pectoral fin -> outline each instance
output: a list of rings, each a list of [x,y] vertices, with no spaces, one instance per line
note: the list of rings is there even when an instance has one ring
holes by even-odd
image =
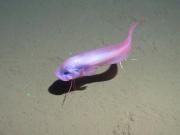
[[[86,76],[91,76],[96,74],[96,68],[89,68],[85,70],[84,69],[83,75]]]

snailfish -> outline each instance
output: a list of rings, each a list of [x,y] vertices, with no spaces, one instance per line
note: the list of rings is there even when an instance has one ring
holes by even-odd
[[[80,54],[73,56],[65,60],[64,63],[59,66],[55,72],[55,74],[59,79],[65,81],[69,81],[78,78],[86,76],[90,76],[95,74],[96,73],[96,69],[101,66],[115,64],[120,63],[128,58],[128,56],[131,52],[132,48],[132,36],[133,32],[139,23],[140,22],[133,22],[128,31],[128,36],[121,42],[107,46],[107,47],[97,49],[90,51],[84,52]]]

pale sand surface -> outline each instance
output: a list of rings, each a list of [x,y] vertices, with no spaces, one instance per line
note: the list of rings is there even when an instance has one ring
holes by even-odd
[[[21,2],[17,0],[10,1],[2,0],[0,4],[0,89],[0,135],[180,135],[180,28],[180,0],[77,0],[45,0],[37,0]],[[127,34],[127,30],[134,19],[139,20],[144,17],[144,23],[137,28],[133,36],[133,46],[134,50],[130,58],[135,58],[139,60],[135,61],[128,61],[123,63],[126,72],[123,72],[118,65],[118,74],[111,80],[102,82],[86,83],[87,88],[82,91],[74,91],[68,94],[63,108],[61,104],[65,95],[54,95],[48,91],[49,87],[58,79],[54,76],[54,72],[58,65],[66,58],[72,55],[85,51],[105,46],[109,44],[118,42],[125,38]],[[103,72],[107,67],[103,67],[97,72]]]

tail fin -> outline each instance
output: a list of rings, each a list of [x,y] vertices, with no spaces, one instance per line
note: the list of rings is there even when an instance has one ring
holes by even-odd
[[[138,26],[140,22],[133,22],[128,31],[128,38],[129,36],[132,37],[132,34],[137,26]]]
[[[142,17],[140,21],[138,23],[137,21],[133,22],[128,31],[128,35],[131,36],[132,36],[132,34],[138,25],[143,23],[144,22],[144,18]]]
[[[133,23],[130,27],[128,31],[128,35],[124,41],[123,40],[124,43],[123,44],[127,46],[130,46],[131,48],[132,39],[132,35],[136,27],[138,26],[139,22],[133,22]]]
[[[125,38],[125,42],[126,42],[131,46],[132,39],[132,35],[134,31],[138,25],[144,22],[144,21],[143,17],[139,22],[137,21],[133,22],[128,31],[128,35],[126,39]]]

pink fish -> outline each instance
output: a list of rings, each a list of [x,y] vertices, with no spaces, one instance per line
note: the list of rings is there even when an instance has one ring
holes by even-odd
[[[75,80],[73,79],[79,78],[85,76],[90,76],[95,74],[96,73],[96,69],[101,66],[115,64],[120,63],[128,58],[128,56],[131,52],[132,48],[132,36],[133,32],[139,23],[140,22],[134,22],[130,27],[128,33],[128,35],[126,39],[119,43],[107,46],[107,47],[94,50],[82,53],[69,58],[66,60],[65,60],[63,64],[59,66],[55,73],[56,76],[60,79],[64,81]]]

